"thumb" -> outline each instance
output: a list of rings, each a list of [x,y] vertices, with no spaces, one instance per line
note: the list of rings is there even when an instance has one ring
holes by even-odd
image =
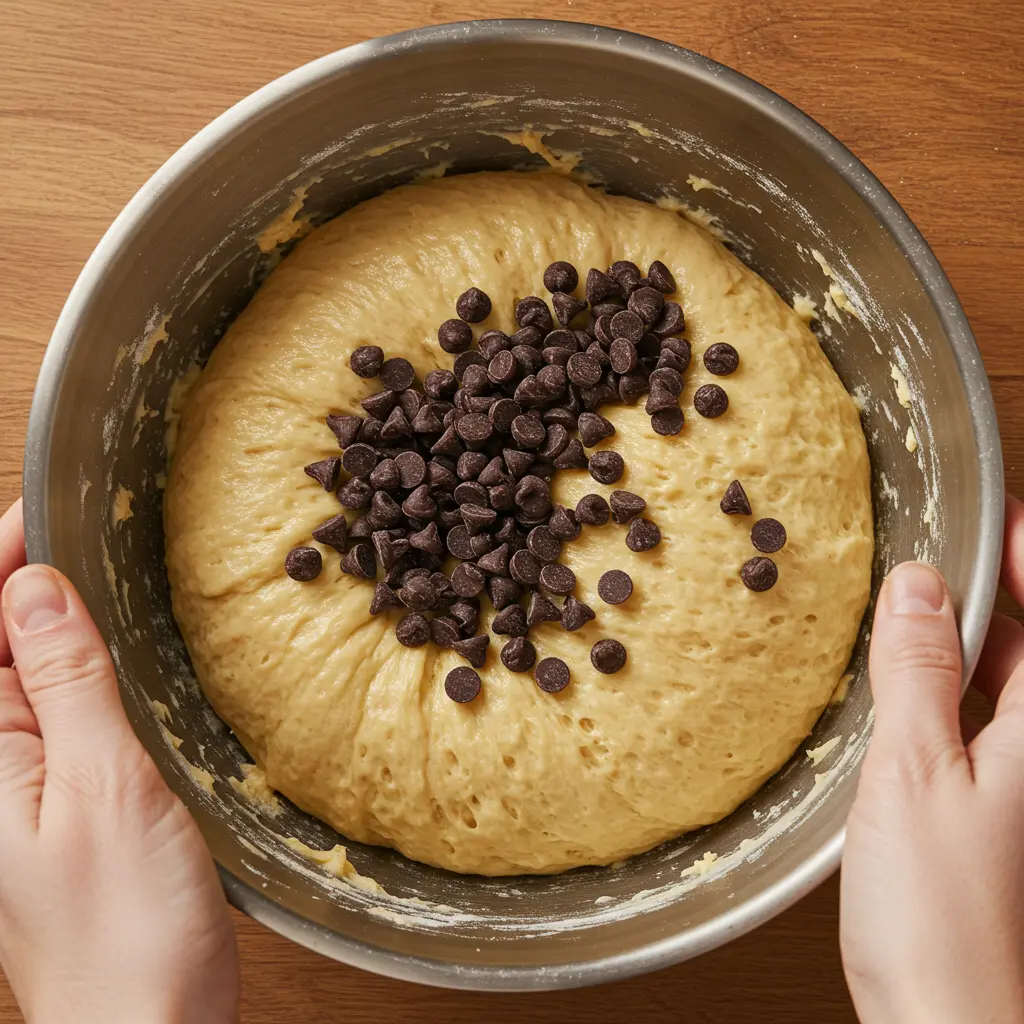
[[[93,765],[124,749],[124,742],[135,740],[119,699],[116,678],[108,650],[76,590],[63,575],[46,565],[31,565],[16,571],[7,581],[2,594],[2,611],[18,676],[42,736],[47,768],[59,771]]]
[[[922,762],[926,769],[950,753],[964,753],[959,721],[962,676],[961,653],[951,598],[942,576],[933,567],[921,562],[906,562],[893,569],[882,586],[876,609],[870,649],[870,677],[875,706],[874,746],[882,753]]]

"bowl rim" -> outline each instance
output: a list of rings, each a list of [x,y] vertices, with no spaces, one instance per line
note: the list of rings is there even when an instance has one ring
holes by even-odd
[[[956,293],[921,232],[879,180],[846,146],[799,108],[751,78],[691,50],[639,34],[580,22],[532,19],[491,19],[432,25],[364,41],[320,57],[277,78],[233,105],[182,145],[135,194],[106,231],[76,280],[53,330],[40,369],[27,428],[23,480],[26,547],[30,562],[51,562],[52,554],[47,522],[47,478],[52,435],[52,413],[60,393],[79,321],[103,286],[109,264],[165,192],[258,115],[344,70],[406,51],[516,37],[541,44],[585,45],[600,51],[617,51],[708,82],[800,138],[870,205],[884,230],[896,241],[926,291],[951,345],[968,397],[973,432],[978,442],[980,530],[974,564],[960,614],[965,686],[976,665],[995,600],[1003,535],[1003,462],[994,404],[978,348]],[[218,865],[228,900],[248,915],[299,944],[343,962],[393,978],[450,988],[501,991],[551,990],[607,982],[665,967],[708,951],[759,926],[809,893],[840,865],[846,827],[840,825],[812,855],[767,889],[710,921],[624,953],[593,960],[547,966],[503,967],[457,964],[390,951],[335,932],[277,904]]]

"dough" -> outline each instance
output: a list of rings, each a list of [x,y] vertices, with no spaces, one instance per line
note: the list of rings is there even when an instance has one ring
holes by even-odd
[[[609,863],[726,816],[783,764],[810,730],[841,678],[868,599],[873,542],[868,458],[857,411],[808,328],[771,288],[705,232],[673,212],[585,187],[556,173],[503,173],[464,175],[403,187],[357,206],[308,236],[271,276],[217,347],[186,401],[165,500],[167,559],[174,610],[205,693],[279,791],[353,840],[395,847],[411,858],[461,872],[501,875]],[[548,622],[531,632],[540,656],[561,656],[573,669],[571,686],[554,697],[501,665],[493,636],[480,697],[464,706],[445,697],[443,677],[463,660],[451,650],[400,647],[393,632],[398,613],[370,617],[371,584],[341,574],[337,553],[323,547],[324,571],[313,583],[295,583],[282,571],[286,553],[339,508],[334,497],[301,472],[303,465],[338,452],[324,415],[359,412],[358,401],[380,387],[355,376],[346,365],[353,348],[370,342],[411,360],[421,375],[452,362],[435,340],[461,291],[474,284],[492,296],[495,311],[479,328],[513,329],[512,298],[542,292],[542,271],[551,260],[568,259],[582,271],[628,258],[645,267],[657,257],[675,273],[695,354],[681,399],[687,424],[677,437],[656,436],[641,405],[602,407],[618,432],[602,445],[622,453],[628,470],[619,485],[644,496],[665,540],[653,551],[634,555],[624,544],[625,527],[589,528],[562,553],[598,618],[574,634]],[[774,590],[756,594],[743,587],[738,570],[754,553],[748,534],[754,517],[778,518],[789,532]],[[710,421],[692,411],[693,390],[712,379],[699,356],[719,339],[738,348],[741,367],[723,382],[731,398],[727,415]],[[603,605],[596,593],[599,574],[615,566],[631,574],[635,593],[621,607]],[[616,675],[601,675],[590,665],[589,648],[604,636],[622,640],[629,663]],[[582,471],[562,471],[553,481],[555,499],[571,506],[585,493],[610,493]],[[732,479],[743,481],[755,517],[725,516],[717,504]]]

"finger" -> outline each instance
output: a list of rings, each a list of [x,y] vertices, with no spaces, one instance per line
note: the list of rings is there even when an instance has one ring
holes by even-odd
[[[48,782],[51,772],[99,769],[114,764],[126,741],[135,741],[119,699],[115,674],[108,650],[75,589],[58,571],[44,565],[30,565],[15,572],[5,586],[2,598],[3,614],[24,693],[38,723],[45,748]]]
[[[979,690],[995,708],[1006,684],[1017,666],[1024,662],[1024,626],[1014,620],[996,613],[992,619],[979,661],[972,680],[972,686]]]
[[[912,758],[922,770],[929,771],[941,758],[965,754],[959,719],[961,684],[961,654],[951,599],[940,573],[924,563],[908,562],[896,567],[883,584],[876,607],[869,662],[872,689],[875,705],[874,745],[891,757]]]
[[[4,585],[7,579],[14,571],[26,563],[21,498],[0,518],[0,590]],[[0,668],[9,667],[12,663],[10,650],[2,620],[0,620]]]
[[[1005,521],[1001,576],[1001,581],[1018,605],[1024,606],[1024,503],[1008,492],[1005,503]]]
[[[38,723],[24,693],[16,672],[9,668],[0,668],[0,823],[0,831],[7,837],[17,828],[33,824],[37,821],[43,778],[43,748]]]

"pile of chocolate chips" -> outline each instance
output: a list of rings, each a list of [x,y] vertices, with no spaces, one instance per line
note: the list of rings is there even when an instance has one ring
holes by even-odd
[[[751,542],[756,549],[764,554],[750,559],[742,566],[740,574],[744,584],[752,591],[763,592],[772,588],[778,580],[778,569],[774,560],[765,556],[780,550],[787,543],[787,533],[782,523],[772,518],[759,518],[751,527]],[[720,510],[727,515],[752,515],[752,507],[740,480],[733,480],[728,486],[720,502]]]
[[[418,389],[414,367],[405,358],[386,359],[380,346],[363,346],[353,352],[349,365],[362,378],[378,377],[384,389],[361,402],[367,416],[328,416],[327,421],[344,453],[304,467],[348,509],[363,513],[349,526],[343,512],[314,529],[313,538],[342,552],[341,570],[363,579],[376,581],[378,563],[385,576],[376,585],[369,610],[408,609],[395,628],[400,642],[413,648],[429,642],[458,651],[475,669],[484,665],[490,637],[478,634],[480,598],[485,589],[496,611],[491,631],[508,638],[500,657],[511,671],[535,670],[536,682],[546,692],[557,692],[569,684],[569,668],[558,658],[537,659],[527,631],[541,621],[555,621],[574,631],[596,616],[593,610],[573,596],[576,576],[558,560],[563,544],[577,538],[584,526],[628,525],[625,542],[632,552],[648,551],[662,540],[658,526],[641,515],[647,506],[642,497],[623,490],[584,496],[573,510],[552,503],[549,484],[557,469],[587,469],[600,484],[614,485],[625,471],[622,456],[608,449],[588,455],[586,449],[615,434],[613,425],[596,411],[606,402],[634,403],[646,393],[645,409],[657,434],[677,434],[684,424],[679,398],[690,356],[681,306],[663,298],[677,286],[667,266],[655,260],[644,277],[634,263],[619,260],[606,272],[591,268],[585,284],[586,301],[571,295],[579,283],[576,268],[560,260],[543,273],[551,302],[530,295],[515,304],[516,333],[485,330],[475,344],[472,326],[491,314],[491,300],[481,289],[471,288],[458,297],[455,317],[441,324],[437,333],[442,349],[456,356],[452,370],[431,370]],[[286,571],[296,580],[314,580],[323,565],[318,549],[300,546],[287,554]],[[596,642],[590,659],[601,672],[616,672],[626,664],[626,650],[617,640]],[[473,700],[481,686],[473,669],[455,669],[446,679],[446,692],[455,701]],[[705,385],[693,397],[697,412],[712,419],[726,411],[729,397],[719,385]],[[599,596],[610,605],[625,602],[633,588],[627,573],[614,569],[602,577]],[[736,370],[739,358],[733,347],[721,342],[705,352],[705,367],[722,377]],[[449,577],[441,571],[447,554],[461,560]]]

